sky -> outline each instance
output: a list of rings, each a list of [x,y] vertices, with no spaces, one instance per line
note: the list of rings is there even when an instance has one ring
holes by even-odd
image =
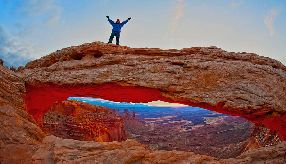
[[[159,100],[155,101],[153,101],[146,103],[140,103],[122,102],[117,102],[103,99],[99,98],[87,97],[69,97],[68,100],[72,100],[84,102],[90,102],[91,104],[103,106],[105,104],[114,106],[118,106],[116,104],[120,105],[123,108],[128,106],[133,107],[131,106],[144,107],[148,106],[157,107],[170,107],[174,108],[185,107],[190,107],[190,106],[182,104],[176,103],[172,103]]]
[[[107,42],[111,31],[111,27],[105,16],[109,15],[111,19],[119,18],[122,20],[132,17],[131,21],[123,27],[121,35],[121,45],[126,45],[132,47],[143,47],[168,49],[173,48],[179,49],[197,46],[216,46],[228,51],[235,52],[250,52],[276,59],[286,65],[286,0],[143,0],[32,0],[0,0],[0,58],[2,58],[7,66],[16,66],[25,65],[28,61],[36,59],[63,48],[84,43],[98,41]]]

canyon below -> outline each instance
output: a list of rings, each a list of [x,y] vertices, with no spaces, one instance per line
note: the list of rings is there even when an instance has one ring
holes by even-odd
[[[216,47],[195,47],[178,50],[174,49],[164,50],[157,48],[133,48],[98,42],[94,42],[66,48],[59,50],[16,69],[6,68],[0,59],[0,120],[1,124],[0,135],[0,163],[132,163],[222,163],[226,164],[237,163],[286,163],[286,66],[273,59],[246,52],[228,52]],[[152,118],[152,113],[140,113],[145,119],[137,119],[136,113],[125,111],[121,113],[107,107],[89,104],[84,101],[69,100],[70,97],[93,97],[115,102],[148,103],[160,100],[166,102],[186,105],[205,109],[211,112],[192,114],[175,112],[157,116],[161,119]]]

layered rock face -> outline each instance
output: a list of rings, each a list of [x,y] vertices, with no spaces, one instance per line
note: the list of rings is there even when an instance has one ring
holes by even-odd
[[[50,110],[44,115],[43,124],[43,128],[48,134],[52,134],[59,137],[64,138],[89,141],[106,142],[117,141],[121,141],[126,140],[124,125],[122,118],[113,111],[109,109],[101,107],[94,106],[74,101],[64,101],[56,104],[52,106]]]
[[[1,126],[0,131],[0,146],[7,144],[16,143],[27,143],[25,144],[39,143],[45,135],[40,128],[36,125],[31,115],[28,114],[24,109],[24,102],[23,97],[25,90],[24,81],[13,72],[0,65],[0,122]]]

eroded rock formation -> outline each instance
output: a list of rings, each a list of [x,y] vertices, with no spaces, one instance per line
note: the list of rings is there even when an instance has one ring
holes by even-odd
[[[155,99],[161,99],[165,100],[158,89],[154,89],[135,86],[124,86],[114,83],[107,83],[109,84],[95,85],[71,85],[65,86],[50,84],[45,84],[33,86],[27,84],[26,87],[27,92],[25,96],[25,99],[27,110],[36,120],[38,122],[42,122],[42,117],[50,108],[55,102],[60,102],[65,100],[69,97],[73,96],[90,97],[98,97],[116,101],[133,102],[147,102],[152,101]]]
[[[142,49],[117,46],[100,43],[96,42],[63,49],[37,60],[28,63],[24,70],[20,71],[25,81],[30,85],[38,87],[45,83],[51,84],[63,87],[79,85],[99,85],[109,83],[114,83],[126,86],[132,86],[156,89],[161,92],[161,97],[169,99],[171,101],[179,102],[195,106],[199,106],[218,111],[227,114],[242,115],[247,118],[277,131],[281,137],[286,138],[285,124],[286,118],[286,67],[277,61],[264,57],[249,53],[237,53],[227,52],[219,48],[213,47],[197,47],[178,50]]]
[[[158,94],[155,98],[159,97],[172,101],[195,105],[222,112],[237,115],[241,115],[255,122],[266,126],[278,132],[281,137],[285,136],[286,82],[286,68],[280,63],[271,59],[248,53],[230,53],[215,47],[203,48],[192,48],[180,50],[136,49],[98,43],[93,43],[64,49],[30,63],[24,68],[15,73],[0,66],[0,120],[2,126],[0,130],[0,163],[13,163],[17,162],[26,163],[84,162],[113,163],[236,163],[286,163],[286,143],[282,142],[274,146],[264,147],[247,151],[235,158],[222,160],[212,157],[200,155],[191,152],[173,151],[151,151],[143,145],[133,140],[118,142],[101,143],[88,141],[78,141],[70,139],[63,139],[52,136],[46,136],[35,122],[32,116],[24,110],[25,105],[23,95],[26,89],[25,84],[31,88],[25,92],[34,91],[33,89],[48,85],[52,87],[64,88],[78,86],[96,86],[100,84],[111,83],[122,86],[154,89]],[[44,106],[46,101],[50,101],[49,97],[43,97],[42,102]],[[36,111],[28,109],[29,113],[35,116]],[[127,93],[126,100],[131,100]],[[131,95],[136,97],[136,93]]]
[[[87,104],[79,102],[73,101],[64,101],[53,105],[49,111],[45,113],[43,120],[43,127],[46,132],[62,138],[73,139],[85,141],[109,142],[114,141],[121,141],[126,140],[124,125],[122,118],[112,110],[106,108],[94,106]]]
[[[0,133],[0,145],[4,144],[19,143],[23,143],[27,144],[38,143],[41,141],[44,136],[44,134],[40,128],[36,125],[31,115],[26,112],[24,108],[24,102],[23,97],[25,89],[24,81],[13,72],[4,67],[0,65],[0,126],[1,124]]]
[[[191,152],[175,151],[151,151],[139,143],[133,140],[129,140],[122,142],[107,142],[103,143],[86,141],[79,141],[68,139],[63,139],[52,136],[46,136],[41,144],[36,145],[14,144],[10,144],[5,147],[0,149],[0,160],[4,163],[15,163],[15,161],[23,163],[104,163],[108,164],[125,163],[144,163],[148,164],[155,163],[178,163],[182,164],[189,163],[198,163],[215,164],[219,163],[226,164],[240,163],[244,164],[253,163],[271,163],[284,164],[286,160],[285,151],[286,153],[286,143],[284,142],[274,146],[261,148],[246,152],[236,158],[224,159],[221,160],[216,158],[196,154]]]

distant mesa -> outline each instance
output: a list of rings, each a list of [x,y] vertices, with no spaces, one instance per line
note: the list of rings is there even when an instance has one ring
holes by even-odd
[[[123,119],[113,111],[107,108],[90,105],[84,103],[73,101],[64,101],[56,104],[52,106],[50,110],[44,115],[43,123],[43,127],[44,131],[50,134],[54,135],[58,137],[86,141],[109,142],[114,141],[122,141],[126,140],[126,138]]]

